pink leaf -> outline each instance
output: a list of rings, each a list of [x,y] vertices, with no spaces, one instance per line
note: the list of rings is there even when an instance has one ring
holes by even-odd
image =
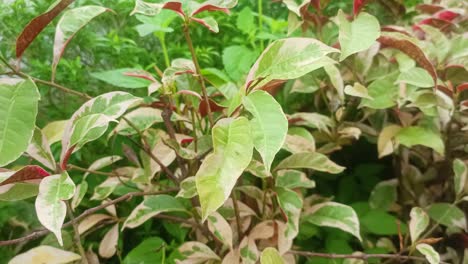
[[[150,73],[141,70],[141,71],[124,72],[123,74],[126,76],[127,76],[144,79],[148,80],[152,82],[157,82],[157,81]]]
[[[356,17],[357,15],[365,4],[365,0],[354,0],[353,7],[353,12]]]

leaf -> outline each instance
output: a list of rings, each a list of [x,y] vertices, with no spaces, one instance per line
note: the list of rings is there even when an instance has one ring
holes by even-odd
[[[113,155],[111,156],[107,156],[96,160],[89,166],[88,170],[93,171],[97,171],[110,165],[123,159],[122,158],[122,157],[117,155]],[[91,173],[87,172],[84,174],[84,178],[85,178]]]
[[[236,25],[237,29],[238,29],[245,34],[249,35],[253,33],[256,29],[255,18],[253,14],[253,12],[250,8],[250,7],[246,6],[237,14]]]
[[[275,169],[275,170],[288,169],[296,169],[305,168],[335,174],[341,173],[345,168],[345,167],[340,166],[328,159],[328,157],[320,153],[315,152],[313,153],[300,153],[294,154],[281,161]]]
[[[388,155],[393,153],[394,151],[394,138],[399,132],[399,131],[403,128],[397,125],[390,125],[383,128],[378,137],[378,148],[379,158],[381,158]]]
[[[353,0],[353,13],[355,17],[358,14],[365,4],[366,1],[364,0]]]
[[[66,47],[71,40],[78,31],[87,24],[95,17],[105,12],[110,10],[106,8],[99,6],[95,6],[91,5],[89,6],[83,6],[72,9],[66,11],[58,22],[56,28],[54,44],[54,54],[53,58],[52,67],[53,76],[55,75],[55,71],[60,59],[61,58]]]
[[[243,117],[235,119],[230,118],[219,120],[212,130],[213,146],[214,151],[206,157],[196,174],[196,184],[202,210],[202,220],[204,221],[210,214],[218,209],[228,198],[238,178],[247,167],[252,159],[253,149],[253,145],[249,121]]]
[[[260,258],[260,263],[263,264],[284,264],[286,263],[279,253],[276,249],[271,247],[266,247],[262,252]]]
[[[317,204],[308,209],[304,213],[304,219],[316,225],[321,226],[325,226],[338,228],[353,235],[361,241],[362,241],[360,234],[359,220],[354,210],[350,207],[346,205],[333,202],[327,202],[323,203]]]
[[[229,14],[229,9],[235,7],[237,4],[237,0],[208,0],[199,4],[197,3],[190,6],[191,11],[190,16],[192,17],[202,12],[209,11],[221,11],[225,13]]]
[[[64,130],[68,120],[61,120],[59,121],[54,121],[47,124],[42,130],[43,135],[45,136],[49,144],[51,145],[56,142],[60,141],[62,139]]]
[[[315,147],[315,142],[308,139],[304,137],[297,135],[287,135],[284,144],[282,148],[294,154],[296,153],[309,152],[315,152],[316,148]]]
[[[465,230],[466,228],[466,219],[464,213],[459,208],[454,205],[446,203],[434,203],[428,207],[427,212],[430,217],[435,221],[445,226],[450,227],[456,227]]]
[[[24,167],[17,171],[12,171],[0,172],[0,186],[4,186],[4,185],[27,181],[34,180],[42,179],[50,175],[49,173],[39,166],[35,165],[29,165]]]
[[[371,210],[360,217],[360,221],[362,226],[362,230],[369,233],[379,235],[396,235],[401,232],[402,234],[406,234],[408,229],[405,223],[400,223],[400,229],[398,225],[399,220],[394,216],[382,210],[378,209],[373,209],[375,210]]]
[[[120,69],[110,70],[101,72],[91,73],[91,76],[114,86],[133,89],[140,88],[145,88],[149,86],[153,81],[143,78],[137,78],[133,76],[129,76],[132,72],[133,74],[143,72],[149,74],[141,70],[132,68],[122,68]]]
[[[100,243],[99,250],[99,255],[104,258],[109,258],[116,254],[117,249],[117,245],[119,237],[118,223],[113,225],[109,231],[105,234]]]
[[[440,135],[428,129],[422,127],[415,126],[407,127],[401,129],[397,134],[395,138],[399,143],[406,146],[410,148],[415,145],[421,145],[432,148],[441,155],[445,155],[444,154],[445,147]]]
[[[353,86],[349,85],[346,85],[345,89],[344,87],[344,92],[345,94],[357,97],[366,98],[370,100],[374,99],[368,94],[368,89],[364,86],[361,84],[357,82],[355,82]]]
[[[423,69],[418,67],[415,67],[411,69],[403,72],[402,71],[397,80],[397,82],[403,82],[417,87],[424,88],[434,87],[434,81],[431,76],[427,71]]]
[[[130,251],[125,257],[123,263],[126,264],[146,264],[159,263],[163,263],[165,259],[164,251],[159,249],[165,246],[165,241],[158,237],[151,237],[147,238],[137,246]]]
[[[171,1],[165,1],[162,3],[153,3],[145,2],[141,0],[136,0],[135,3],[135,7],[131,14],[132,15],[136,13],[141,14],[148,16],[153,16],[158,15],[161,11],[162,9],[166,9],[171,10],[177,13],[180,17],[184,18],[185,14],[183,10],[182,9],[182,4],[179,0]]]
[[[370,195],[369,202],[371,208],[376,209],[380,209],[386,211],[388,211],[391,207],[397,200],[397,188],[398,182],[396,178],[391,180],[383,181],[377,184],[372,191]]]
[[[30,143],[26,151],[31,157],[38,161],[51,170],[55,171],[56,167],[55,161],[53,156],[48,142],[46,138],[40,129],[36,128]]]
[[[23,200],[32,197],[36,196],[38,193],[38,184],[28,183],[19,182],[17,183],[0,187],[0,201],[10,201],[8,202]]]
[[[93,196],[89,199],[92,200],[102,200],[106,199],[109,195],[111,195],[113,191],[117,188],[117,186],[121,184],[121,181],[116,177],[109,177],[103,182],[97,186],[95,187]]]
[[[275,81],[281,81],[298,78],[312,71],[336,62],[325,55],[332,53],[339,52],[338,50],[328,46],[315,39],[309,38],[288,38],[275,41],[266,48],[255,63],[248,74],[245,86],[246,89],[260,89]]]
[[[290,123],[294,124],[295,125],[301,125],[313,128],[316,128],[321,131],[328,132],[329,132],[329,127],[333,127],[334,125],[333,121],[327,116],[316,113],[301,112],[297,112],[292,115],[290,115],[288,119]]]
[[[169,166],[176,158],[176,152],[163,141],[164,133],[162,130],[158,130],[148,129],[143,135],[148,139],[149,147],[152,153],[155,157],[159,159],[164,166]],[[140,154],[144,170],[144,174],[139,177],[132,178],[133,181],[143,183],[149,183],[156,173],[160,171],[161,167],[147,153],[142,150],[141,149]],[[142,143],[146,144],[145,142]]]
[[[163,120],[161,115],[162,111],[158,109],[150,107],[140,107],[124,115],[122,119],[113,131],[115,133],[126,136],[130,135],[134,135],[144,131],[149,128],[156,123],[160,123],[164,121]],[[133,126],[129,125],[126,120],[128,119]]]
[[[184,257],[184,261],[178,261],[179,264],[202,263],[209,263],[210,260],[220,261],[219,256],[215,253],[205,244],[200,242],[194,241],[189,241],[191,242],[186,242],[180,246],[178,250]]]
[[[222,57],[222,61],[225,69],[227,73],[232,80],[237,83],[243,80],[249,71],[250,67],[252,66],[255,61],[256,53],[250,49],[244,46],[234,45],[236,46],[229,46],[223,49]]]
[[[253,115],[253,119],[250,121],[253,139],[253,143],[255,148],[260,154],[267,171],[270,171],[272,163],[276,154],[277,154],[283,145],[288,131],[288,122],[279,103],[269,94],[267,92],[259,90],[251,93],[247,96],[243,98],[243,104],[247,111],[248,111]]]
[[[215,33],[218,33],[219,31],[218,24],[216,20],[212,17],[197,18],[191,17],[190,19],[204,26],[211,31]]]
[[[324,69],[329,78],[331,83],[336,90],[339,98],[342,101],[344,101],[344,85],[342,76],[340,71],[335,65],[331,64],[329,65],[324,66]]]
[[[33,135],[40,96],[36,85],[29,79],[0,78],[0,87],[1,91],[0,96],[0,167],[8,164],[15,160],[26,150]]]
[[[64,200],[68,200],[72,198],[75,191],[75,185],[68,175],[68,174],[65,170],[62,174],[58,174],[47,177],[41,181],[39,188],[39,193],[35,201],[36,212],[39,220],[43,226],[55,234],[60,245],[63,245],[61,230],[62,225],[66,215],[66,206]]]
[[[435,69],[433,65],[418,45],[416,40],[409,37],[401,33],[395,32],[382,32],[381,36],[377,39],[383,45],[397,49],[401,51],[410,57],[414,60],[431,75],[434,81],[438,80],[437,79],[437,74]]]
[[[105,214],[92,214],[85,218],[79,223],[78,227],[78,231],[80,235],[87,231],[94,226],[99,223],[105,220],[111,219],[113,217],[112,216]]]
[[[194,176],[190,176],[183,180],[180,184],[180,190],[176,196],[176,197],[189,198],[195,197],[197,194],[196,184],[196,180]]]
[[[409,227],[412,244],[415,244],[419,237],[429,225],[429,218],[425,211],[422,209],[418,207],[413,207],[410,213],[410,220]]]
[[[57,264],[68,263],[80,260],[81,256],[75,253],[45,245],[43,245],[31,249],[23,253],[16,256],[7,263],[12,264],[23,264],[46,263],[55,263]]]
[[[175,30],[169,26],[172,22],[177,16],[175,13],[168,10],[164,10],[157,15],[159,16],[150,17],[142,15],[136,15],[137,20],[143,23],[135,27],[141,37],[146,36],[154,32],[159,38],[164,38],[165,33],[169,33]]]
[[[440,257],[438,253],[433,249],[433,247],[427,244],[422,243],[417,245],[416,244],[416,249],[422,254],[423,254],[430,264],[439,264],[440,262]]]
[[[122,229],[127,228],[134,228],[139,226],[149,219],[161,213],[168,212],[187,212],[184,206],[175,198],[169,195],[156,195],[145,197],[144,201],[137,206],[128,217],[124,223]]]
[[[74,1],[72,0],[63,0],[61,1],[55,1],[52,5],[46,12],[36,17],[29,22],[18,37],[16,41],[16,57],[20,58],[24,52],[29,46],[33,41],[52,20],[62,11]]]
[[[211,232],[212,233],[221,241],[230,248],[232,248],[233,244],[233,232],[230,225],[229,224],[223,216],[216,212],[214,212],[207,218],[208,222],[208,227]]]
[[[119,117],[131,106],[141,100],[128,93],[122,92],[110,92],[96,97],[88,101],[77,110],[68,121],[64,131],[62,142],[62,150],[60,162],[62,169],[66,169],[66,164],[69,157],[72,153],[88,142],[100,137],[107,129],[109,122]]]
[[[303,202],[300,196],[295,192],[289,189],[281,187],[276,187],[275,191],[277,195],[278,202],[282,210],[287,218],[287,227],[285,233],[286,238],[291,239],[295,238],[298,233],[299,229],[299,220],[303,206]]]
[[[454,178],[454,187],[456,195],[461,195],[464,191],[466,183],[467,185],[468,173],[468,167],[463,161],[459,159],[455,159],[453,162]]]
[[[252,174],[257,177],[262,178],[266,178],[271,177],[271,175],[270,171],[266,171],[265,166],[260,162],[254,159],[252,159],[249,165],[246,169],[246,171]]]
[[[389,108],[395,105],[398,97],[399,88],[395,84],[396,76],[388,75],[380,79],[373,81],[368,87],[368,94],[372,99],[363,98],[360,105],[361,107],[363,106],[375,109],[384,109]]]
[[[351,22],[348,21],[343,11],[339,10],[337,17],[337,23],[339,27],[339,41],[341,48],[341,52],[340,61],[342,61],[352,54],[365,50],[371,47],[380,35],[380,26],[378,20],[373,16],[367,13],[362,12]]]
[[[316,183],[312,180],[308,179],[305,173],[300,171],[294,170],[279,170],[275,178],[275,186],[279,187],[290,188],[288,189],[303,188],[314,188]]]

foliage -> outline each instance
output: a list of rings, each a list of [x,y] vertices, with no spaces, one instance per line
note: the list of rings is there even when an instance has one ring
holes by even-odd
[[[291,0],[273,1],[199,0],[128,1],[59,0],[55,2],[21,0],[0,2],[0,209],[0,255],[10,263],[263,263],[377,263],[402,260],[435,263],[463,263],[467,262],[468,142],[468,75],[467,2],[452,0],[432,1],[327,1]]]

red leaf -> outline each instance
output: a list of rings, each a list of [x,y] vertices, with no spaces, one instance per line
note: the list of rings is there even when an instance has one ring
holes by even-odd
[[[322,1],[318,0],[311,0],[310,3],[316,10],[321,10],[321,4],[320,2]]]
[[[457,89],[457,93],[462,93],[464,91],[468,91],[468,83],[464,83],[459,85],[458,85],[456,89]]]
[[[365,4],[365,0],[354,0],[353,7],[353,12],[356,17],[357,15]]]
[[[181,140],[180,144],[182,145],[191,144],[189,143],[193,142],[194,139],[192,138],[185,138]]]
[[[435,14],[434,17],[447,21],[451,21],[457,17],[459,16],[459,14],[449,10],[444,10]]]
[[[19,59],[27,48],[42,30],[62,11],[74,1],[72,0],[62,0],[50,10],[36,17],[28,23],[21,33],[17,39],[16,44],[16,57]]]
[[[132,72],[126,72],[122,73],[126,76],[127,76],[144,79],[154,82],[157,82],[157,80],[149,73],[145,71],[134,71]]]
[[[24,167],[18,171],[16,172],[4,181],[0,183],[0,187],[1,186],[18,182],[21,182],[29,180],[41,179],[50,175],[49,173],[39,166],[35,165],[30,165]]]
[[[175,11],[177,13],[183,18],[185,17],[185,13],[183,11],[182,7],[182,3],[178,2],[168,2],[163,5],[164,10],[165,9],[167,9]]]
[[[209,103],[211,111],[212,112],[218,112],[222,111],[225,107],[219,105],[214,101],[210,99],[209,98]],[[202,100],[199,105],[199,109],[198,110],[201,116],[204,117],[208,114],[208,110],[207,105],[204,100]]]
[[[192,17],[199,13],[206,11],[212,11],[210,12],[216,11],[220,11],[225,13],[228,14],[230,13],[229,9],[224,7],[220,7],[215,5],[210,4],[206,4],[199,7],[199,8],[193,11],[191,15]]]
[[[204,19],[197,18],[191,17],[190,19],[195,22],[200,24],[210,30],[211,32],[218,33],[218,31],[214,30],[212,26],[207,23],[206,22]]]
[[[420,4],[416,6],[416,9],[421,11],[422,12],[430,14],[433,14],[441,10],[443,10],[443,7],[439,5],[429,4]]]
[[[452,28],[454,25],[454,24],[450,22],[450,21],[432,17],[433,18],[428,18],[424,19],[412,27],[414,31],[420,31],[422,30],[420,26],[421,25],[427,25],[440,29],[440,30],[445,32]]]
[[[399,38],[387,35],[378,38],[377,40],[382,44],[388,47],[394,48],[399,50],[403,52],[414,60],[423,68],[433,77],[435,83],[437,79],[437,74],[435,69],[433,65],[429,60],[421,49],[415,44],[409,40],[403,38]]]
[[[389,26],[385,26],[381,27],[381,31],[390,32],[397,32],[411,37],[412,35],[403,27],[391,25],[387,25]]]
[[[63,160],[61,164],[61,168],[62,170],[66,170],[67,169],[68,161],[76,146],[75,144],[74,146],[70,147],[64,156]]]
[[[451,98],[453,95],[453,91],[447,87],[442,85],[438,85],[437,84],[436,89],[439,90]]]

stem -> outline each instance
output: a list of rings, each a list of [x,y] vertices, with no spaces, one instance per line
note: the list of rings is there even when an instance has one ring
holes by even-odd
[[[206,87],[204,79],[201,73],[201,69],[197,58],[195,52],[192,40],[190,36],[188,19],[186,17],[186,21],[184,24],[184,28],[183,30],[185,38],[189,48],[196,71],[197,77],[200,83],[202,89],[202,93],[204,101],[207,106],[208,118],[209,118],[210,126],[213,127],[214,123],[214,121],[210,105]]]
[[[241,223],[240,217],[240,213],[237,202],[237,198],[235,192],[235,190],[233,190],[231,196],[233,201],[233,205],[235,214],[237,230],[238,234],[238,240],[241,241],[242,241],[243,235]]]
[[[74,241],[77,248],[82,258],[81,261],[82,264],[88,264],[86,254],[82,245],[81,242],[80,234],[79,233],[77,224],[73,215],[71,206],[69,201],[66,201],[67,211],[69,217],[72,223],[72,225],[74,232]]]
[[[179,191],[179,188],[168,188],[170,189],[160,191],[146,192],[134,192],[128,193],[115,199],[108,202],[92,208],[86,210],[81,214],[77,217],[64,224],[62,228],[70,227],[73,223],[77,223],[86,217],[92,214],[109,206],[125,201],[134,197],[143,196],[153,195],[166,194],[174,192]],[[51,232],[46,229],[41,229],[36,231],[35,231],[26,236],[10,240],[0,241],[0,246],[4,246],[17,244],[31,240],[37,239]]]
[[[361,253],[353,255],[351,254],[340,254],[326,253],[312,252],[302,251],[290,250],[289,253],[296,255],[307,257],[319,257],[333,259],[360,259],[365,261],[371,258],[397,259],[402,260],[410,260],[427,261],[424,257],[407,256],[395,254],[367,254]],[[448,264],[447,262],[443,262],[439,262],[443,264]]]
[[[110,177],[114,177],[119,176],[118,174],[105,172],[97,171],[84,168],[75,165],[69,164],[67,165],[67,169],[71,170],[75,170],[89,173],[98,175],[102,175]]]
[[[258,0],[257,4],[258,6],[258,23],[259,31],[262,32],[263,30],[263,2],[262,0]],[[260,44],[261,50],[264,50],[264,45],[263,40],[260,40]]]
[[[176,142],[177,142],[177,140],[175,135],[175,131],[170,119],[172,115],[171,105],[168,104],[163,111],[161,115],[163,119],[165,125],[170,138]],[[180,169],[181,169],[182,175],[182,179],[184,179],[187,175],[187,168],[184,166],[183,161],[179,155],[176,155],[176,159]]]
[[[164,57],[166,68],[170,67],[170,61],[167,48],[165,42],[165,38],[162,36],[158,36],[158,38],[160,42],[162,50]]]

